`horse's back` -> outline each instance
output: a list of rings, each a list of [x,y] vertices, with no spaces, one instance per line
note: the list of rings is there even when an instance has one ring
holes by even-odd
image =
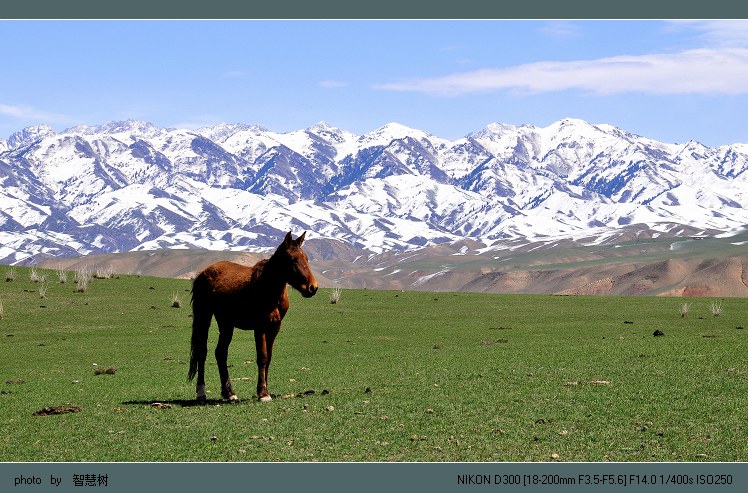
[[[197,288],[211,294],[233,294],[241,291],[250,283],[252,275],[253,267],[250,267],[225,260],[221,260],[210,265],[198,274],[195,279],[193,289],[193,293]]]

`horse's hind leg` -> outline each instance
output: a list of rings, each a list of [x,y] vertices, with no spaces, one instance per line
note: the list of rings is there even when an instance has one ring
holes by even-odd
[[[190,368],[188,378],[192,379],[197,375],[196,390],[196,399],[198,403],[202,404],[206,402],[205,379],[205,362],[207,355],[208,332],[212,316],[212,313],[193,310],[193,327],[191,345]]]
[[[227,363],[228,351],[233,335],[234,327],[229,324],[219,324],[219,339],[215,351],[215,356],[219,372],[221,384],[221,394],[223,398],[235,403],[239,400],[233,389],[229,375]]]
[[[205,376],[205,357],[198,361],[198,376],[196,384],[196,400],[198,404],[205,404],[207,401],[206,388],[204,374]]]

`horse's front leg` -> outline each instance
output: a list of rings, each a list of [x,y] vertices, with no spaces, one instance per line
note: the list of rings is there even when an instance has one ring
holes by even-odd
[[[272,357],[272,350],[275,339],[280,328],[280,323],[273,324],[265,330],[259,329],[255,329],[255,337],[257,357],[258,374],[257,393],[258,399],[264,402],[272,400],[271,396],[268,389],[268,376],[269,368]]]
[[[215,356],[219,372],[221,384],[221,394],[223,398],[232,402],[236,402],[240,399],[233,390],[229,375],[227,363],[228,351],[233,335],[234,328],[232,324],[219,324],[219,339],[215,351]]]

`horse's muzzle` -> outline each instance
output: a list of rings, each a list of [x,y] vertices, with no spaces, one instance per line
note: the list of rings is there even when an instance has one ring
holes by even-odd
[[[315,295],[318,289],[318,285],[315,283],[316,284],[311,284],[306,286],[302,286],[302,288],[300,291],[303,297],[308,298],[309,298]]]

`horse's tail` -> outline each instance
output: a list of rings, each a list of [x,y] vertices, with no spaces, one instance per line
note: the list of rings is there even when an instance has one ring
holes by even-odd
[[[206,361],[207,353],[208,334],[212,316],[213,316],[208,299],[209,293],[209,281],[204,273],[200,273],[193,282],[192,293],[192,310],[193,314],[190,357],[188,380],[193,380],[198,370],[198,363]]]

